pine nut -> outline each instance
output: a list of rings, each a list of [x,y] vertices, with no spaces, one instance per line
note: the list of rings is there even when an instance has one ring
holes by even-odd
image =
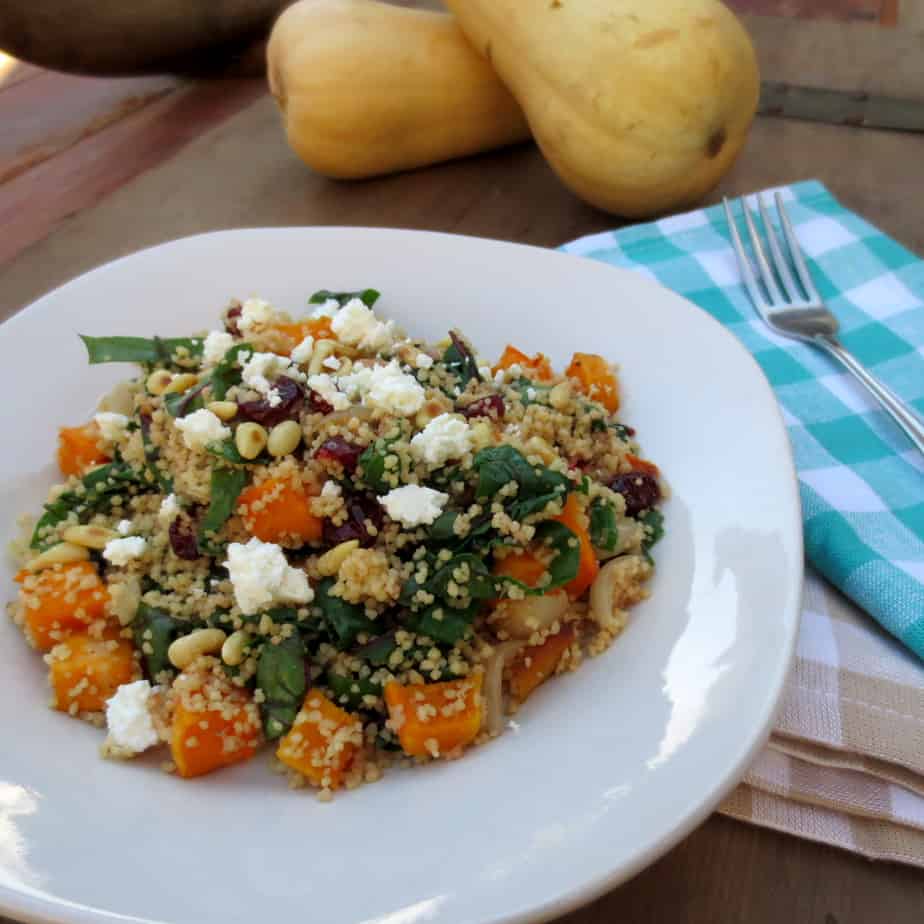
[[[266,429],[259,424],[252,422],[245,422],[237,427],[235,434],[235,446],[242,457],[248,460],[254,459],[260,454],[267,444],[268,435]]]
[[[337,575],[341,566],[348,556],[355,550],[359,548],[359,544],[358,540],[349,540],[339,544],[325,553],[318,559],[317,566],[318,572],[324,577]]]
[[[557,410],[564,411],[568,408],[572,399],[572,389],[570,383],[566,381],[554,386],[549,393],[549,400],[552,407]]]
[[[169,646],[167,654],[172,665],[180,670],[187,668],[199,657],[219,651],[223,646],[226,636],[222,630],[214,628],[206,628],[196,630],[189,634],[177,639]]]
[[[60,542],[38,555],[26,564],[26,569],[35,572],[51,567],[56,564],[68,564],[86,560],[90,558],[88,548],[68,542]]]
[[[198,376],[191,373],[185,373],[174,376],[161,394],[174,394],[183,393],[198,384]]]
[[[159,369],[152,372],[148,377],[146,381],[146,388],[149,393],[156,396],[162,395],[170,384],[173,378],[173,374],[167,370],[163,369]]]
[[[225,421],[233,419],[236,415],[238,411],[238,405],[232,401],[214,401],[207,404],[207,409],[216,415],[220,420]]]
[[[278,458],[283,457],[291,453],[298,447],[302,437],[301,428],[298,422],[293,420],[288,420],[278,424],[270,431],[267,442],[267,448],[271,456]]]
[[[77,525],[69,528],[61,535],[65,542],[71,543],[91,549],[100,550],[104,549],[107,543],[112,540],[118,538],[118,534],[114,531],[101,526],[85,525]]]
[[[224,663],[230,666],[238,666],[243,662],[245,655],[245,651],[250,643],[250,634],[242,630],[238,630],[231,634],[224,642],[221,649],[221,656]]]

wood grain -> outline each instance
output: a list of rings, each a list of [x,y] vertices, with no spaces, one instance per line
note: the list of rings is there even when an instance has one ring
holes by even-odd
[[[772,16],[795,17],[809,19],[828,19],[840,21],[856,21],[893,26],[897,24],[898,0],[727,0],[729,6],[740,12]]]

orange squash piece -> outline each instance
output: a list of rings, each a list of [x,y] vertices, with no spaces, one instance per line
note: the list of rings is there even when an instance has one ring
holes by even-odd
[[[110,457],[101,449],[101,433],[98,425],[94,421],[82,426],[71,428],[60,428],[57,459],[61,472],[66,476],[81,475],[89,468],[98,464],[110,461]]]
[[[532,377],[540,381],[546,381],[552,378],[553,372],[548,358],[540,353],[531,357],[509,344],[492,371],[496,374],[500,370],[505,370],[514,365],[520,365],[526,374],[532,373]]]
[[[549,637],[540,645],[528,648],[510,667],[509,687],[512,697],[519,703],[524,702],[532,692],[554,673],[564,653],[574,640],[575,636],[574,628],[569,625],[556,634]]]
[[[65,565],[58,565],[36,572],[22,571],[15,577],[21,586],[20,593],[27,633],[34,645],[41,651],[47,651],[75,632],[85,632],[89,625],[105,617],[108,594],[92,561],[81,561]]]
[[[599,402],[610,412],[618,411],[620,400],[618,383],[611,367],[602,356],[595,354],[575,352],[566,372],[567,377],[578,380],[582,391],[587,397]]]
[[[497,576],[503,576],[512,578],[530,587],[536,587],[547,570],[547,566],[528,550],[511,553],[502,558],[496,559],[493,566],[493,573]]]
[[[261,728],[258,711],[247,692],[211,673],[202,689],[183,689],[179,694],[171,725],[171,754],[179,775],[184,778],[197,777],[248,759],[253,756],[261,740]],[[175,682],[175,689],[182,688],[184,676],[180,675]]]
[[[267,329],[278,332],[280,341],[278,352],[284,355],[289,355],[295,347],[308,336],[312,336],[315,340],[328,339],[337,340],[331,326],[331,318],[325,317],[304,319],[296,322],[276,324]]]
[[[384,696],[389,712],[390,722],[397,732],[403,750],[410,756],[429,757],[450,756],[463,748],[477,736],[482,724],[481,688],[482,677],[480,673],[464,679],[428,684],[403,684],[393,681],[385,685]]]
[[[346,772],[352,767],[361,751],[363,740],[363,721],[334,704],[320,690],[312,688],[308,693],[290,731],[281,740],[275,755],[281,762],[300,773],[316,786],[327,789],[339,788]]]
[[[291,479],[270,478],[260,483],[252,485],[241,493],[238,502],[238,510],[249,533],[264,542],[272,542],[291,547],[296,547],[321,539],[324,521],[312,514],[310,496],[302,484]]]
[[[118,687],[135,679],[139,673],[133,654],[133,646],[126,640],[114,638],[91,638],[86,632],[72,635],[49,655],[50,669],[50,681],[54,695],[54,708],[72,714],[103,711],[107,699],[114,695]]]
[[[576,493],[571,493],[566,501],[562,514],[553,519],[568,527],[578,538],[580,545],[580,558],[578,574],[564,588],[572,599],[577,599],[590,587],[599,572],[600,566],[593,547],[587,526],[586,516],[581,509]]]
[[[640,458],[631,454],[627,454],[626,459],[633,471],[641,471],[651,475],[656,478],[660,477],[660,471],[658,466],[654,463]]]

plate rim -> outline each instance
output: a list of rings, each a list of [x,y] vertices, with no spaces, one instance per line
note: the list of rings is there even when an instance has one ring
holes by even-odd
[[[786,679],[793,663],[798,636],[800,604],[804,583],[804,540],[798,477],[790,440],[778,399],[754,356],[731,331],[698,305],[648,275],[566,250],[498,239],[422,229],[344,225],[288,225],[228,228],[206,231],[168,240],[124,254],[94,266],[53,287],[18,309],[0,324],[0,341],[16,335],[16,328],[28,316],[50,309],[44,302],[121,263],[203,239],[253,234],[300,233],[410,237],[423,236],[514,248],[606,267],[664,291],[718,330],[725,341],[746,358],[760,383],[763,398],[773,409],[773,418],[788,452],[776,463],[786,469],[788,491],[787,504],[791,513],[788,538],[795,556],[790,605],[781,610],[781,621],[791,625],[784,651],[772,680],[772,704],[760,724],[755,726],[747,746],[726,776],[699,800],[699,807],[685,815],[648,848],[606,874],[594,876],[553,898],[526,909],[480,918],[480,924],[540,924],[587,905],[627,881],[673,849],[713,812],[718,804],[735,787],[768,738],[782,702]],[[0,913],[24,924],[94,924],[104,921],[131,924],[172,924],[168,920],[123,914],[57,897],[31,894],[30,887],[16,888],[0,882]]]

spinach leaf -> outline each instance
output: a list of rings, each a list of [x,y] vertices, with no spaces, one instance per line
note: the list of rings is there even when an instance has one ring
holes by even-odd
[[[330,595],[330,590],[336,581],[332,578],[324,578],[316,589],[314,604],[322,610],[322,617],[342,651],[352,645],[360,632],[375,633],[376,624],[366,616],[364,607],[346,602],[342,598]]]
[[[518,486],[518,493],[504,504],[512,519],[520,520],[545,508],[549,502],[565,498],[574,485],[565,475],[547,468],[539,467],[534,468],[518,450],[506,445],[485,448],[475,455],[473,464],[478,474],[477,496],[479,500],[493,498],[504,485],[514,481]]]
[[[257,666],[256,681],[257,687],[263,692],[265,699],[260,705],[265,735],[270,741],[278,738],[291,727],[300,708],[306,692],[305,663],[306,652],[304,644],[298,636],[291,636],[278,644],[266,643],[262,648]]]
[[[651,561],[650,550],[664,535],[664,529],[663,525],[664,519],[663,515],[660,510],[653,508],[647,511],[638,518],[644,524],[645,528],[646,536],[642,543],[642,549],[649,561]]]
[[[481,557],[471,554],[458,554],[435,570],[424,586],[425,590],[444,600],[449,607],[462,608],[469,606],[471,600],[489,600],[496,596],[495,580],[488,569]],[[449,588],[454,582],[465,595],[462,599],[450,595]],[[460,583],[457,577],[459,573],[467,574],[467,578]]]
[[[233,439],[210,443],[206,447],[206,451],[211,454],[227,462],[239,465],[241,465],[256,461],[246,459],[239,453]]]
[[[375,303],[380,297],[380,293],[374,289],[368,288],[363,290],[350,292],[335,292],[324,289],[317,291],[310,296],[309,304],[322,304],[329,300],[336,300],[341,307],[354,298],[359,298],[368,308],[372,308]]]
[[[328,670],[325,676],[325,683],[331,689],[335,702],[351,710],[356,711],[368,708],[363,700],[364,696],[372,695],[379,698],[382,694],[382,685],[368,678],[364,678],[353,675],[345,675],[333,670]]]
[[[44,538],[48,531],[67,518],[72,513],[76,513],[79,522],[84,522],[95,513],[108,510],[113,496],[154,491],[157,487],[154,477],[147,472],[135,469],[121,460],[96,467],[82,478],[83,492],[66,491],[45,506],[43,514],[37,523],[30,541],[30,548],[44,550],[52,543],[50,539]]]
[[[208,381],[211,387],[212,396],[213,400],[224,400],[228,390],[241,382],[241,369],[239,363],[241,355],[245,353],[252,354],[255,349],[248,343],[239,343],[230,348],[212,370],[208,376]]]
[[[600,417],[595,417],[591,423],[591,432],[601,432],[610,429],[614,431],[620,439],[626,442],[631,442],[635,434],[635,429],[614,421],[608,422]],[[597,410],[591,405],[584,405],[585,413],[592,413]]]
[[[521,403],[526,407],[533,404],[548,404],[547,396],[553,386],[543,385],[525,377],[521,377],[510,384],[517,390]]]
[[[148,472],[157,483],[161,491],[167,495],[173,492],[173,479],[163,471],[157,464],[160,455],[159,451],[152,441],[150,434],[151,418],[149,414],[142,413],[140,419],[140,426],[145,458]]]
[[[471,349],[458,332],[453,330],[448,333],[452,342],[443,355],[442,360],[448,371],[457,377],[463,390],[471,380],[482,381],[477,362]]]
[[[400,457],[390,451],[390,446],[398,440],[400,436],[378,438],[366,448],[359,457],[359,465],[363,481],[372,490],[379,494],[385,494],[400,482]],[[390,468],[386,462],[390,459],[395,459]]]
[[[465,637],[478,610],[478,604],[474,603],[465,610],[452,609],[437,602],[418,613],[409,613],[405,621],[409,628],[417,634],[428,637],[439,643],[452,646]]]
[[[169,414],[175,418],[181,418],[195,411],[206,407],[203,392],[209,383],[205,381],[184,392],[167,394],[164,398],[164,405]]]
[[[249,476],[246,469],[217,466],[212,469],[210,489],[210,503],[199,527],[198,540],[199,548],[208,554],[219,554],[222,546],[214,541],[214,537],[233,513],[237,500],[247,483]]]
[[[201,356],[204,341],[200,338],[146,338],[118,336],[108,337],[93,337],[80,335],[87,351],[90,364],[114,362],[125,362],[171,366],[177,365],[175,358],[177,351],[185,351],[185,356],[192,358]]]
[[[619,535],[615,508],[610,504],[598,498],[591,505],[589,511],[589,529],[592,543],[594,547],[603,551],[610,552],[617,548],[619,540]]]
[[[393,632],[371,640],[353,651],[354,656],[369,663],[372,667],[382,667],[387,665],[390,656],[397,646],[397,641]]]
[[[195,627],[188,622],[178,620],[169,614],[141,602],[139,606],[132,627],[136,647],[141,653],[146,676],[153,681],[163,672],[176,672],[167,655],[167,651],[171,643],[178,637]]]
[[[540,542],[550,546],[557,552],[548,567],[551,582],[542,589],[546,591],[560,587],[570,582],[577,576],[580,564],[580,543],[578,537],[564,524],[554,521],[546,521],[537,528],[536,539]]]

